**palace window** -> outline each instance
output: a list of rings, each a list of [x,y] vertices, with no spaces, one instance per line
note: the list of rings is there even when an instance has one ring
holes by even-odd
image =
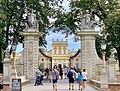
[[[76,63],[75,66],[76,69],[79,69],[79,63]]]
[[[54,54],[56,54],[56,49],[54,49]]]
[[[59,56],[61,53],[61,49],[60,47],[58,51],[59,53],[58,52]]]
[[[76,62],[78,62],[78,59],[76,59]]]
[[[52,66],[50,62],[49,64],[49,69],[51,69],[51,65]]]
[[[63,66],[66,66],[66,63],[63,63]]]
[[[64,54],[66,54],[66,50],[64,50]]]

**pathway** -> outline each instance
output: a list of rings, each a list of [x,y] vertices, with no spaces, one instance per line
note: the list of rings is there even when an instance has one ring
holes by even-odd
[[[41,86],[43,85],[38,86],[34,86],[34,84],[29,84],[23,87],[22,91],[55,91],[53,90],[52,89],[52,83],[48,82],[44,82],[43,84],[45,85]],[[71,91],[69,90],[68,89],[68,81],[66,80],[58,80],[58,90],[56,91]],[[87,84],[86,90],[84,91],[99,91],[94,88],[89,85],[91,84]],[[73,88],[75,88],[74,91],[79,91],[78,88],[78,83],[75,83],[75,87]]]

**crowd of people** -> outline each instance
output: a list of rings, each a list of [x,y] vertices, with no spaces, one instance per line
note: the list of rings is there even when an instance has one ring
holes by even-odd
[[[47,67],[45,70],[45,74],[47,79],[49,78],[51,80],[49,81],[53,83],[53,90],[56,90],[57,91],[57,85],[58,79],[68,79],[69,83],[69,88],[67,89],[72,90],[74,90],[74,82],[77,81],[78,83],[78,88],[80,89],[77,89],[82,91],[85,90],[86,86],[86,83],[88,75],[85,68],[84,70],[83,68],[83,71],[80,69],[76,71],[74,67],[73,69],[72,66],[69,70],[68,67],[64,66],[63,69],[61,65],[55,66],[57,65],[55,65],[52,70],[50,73],[50,71]],[[43,76],[44,76],[40,70],[39,69],[36,73],[36,77],[35,86],[38,85],[43,85],[42,80],[43,80]]]

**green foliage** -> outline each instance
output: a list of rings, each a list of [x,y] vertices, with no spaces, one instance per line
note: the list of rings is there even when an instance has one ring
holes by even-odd
[[[102,59],[102,52],[103,50],[101,48],[101,43],[102,37],[98,35],[96,38],[96,45],[95,43],[96,47],[97,53],[100,58]],[[108,60],[108,58],[109,58],[111,53],[110,52],[110,48],[111,50],[112,46],[108,44],[106,44],[106,51],[105,49],[106,53],[106,60]]]
[[[120,9],[116,9],[116,10],[112,12],[109,14],[107,20],[106,18],[106,23],[105,23],[107,27],[106,28],[107,32],[109,33],[108,38],[108,42],[111,42],[111,45],[115,47],[116,48],[120,46]]]
[[[60,13],[58,9],[57,8],[61,7],[60,4],[61,2],[62,4],[62,0],[0,0],[0,44],[2,44],[2,46],[6,47],[4,48],[0,46],[3,49],[5,49],[9,46],[7,45],[11,45],[13,41],[17,42],[18,43],[23,43],[23,39],[24,39],[20,34],[20,32],[23,32],[25,27],[23,23],[24,22],[23,19],[23,15],[25,12],[26,6],[28,10],[30,13],[33,9],[35,11],[36,17],[38,21],[39,25],[39,31],[44,33],[44,34],[41,38],[40,36],[39,45],[41,46],[45,46],[46,44],[46,42],[45,37],[48,32],[48,28],[50,27],[50,23],[49,18],[53,18],[57,16]]]
[[[20,33],[25,27],[21,24],[23,21],[23,15],[25,12],[25,10],[26,6],[28,10],[30,13],[33,9],[34,10],[36,11],[34,12],[36,15],[39,25],[39,31],[46,33],[44,34],[48,33],[47,30],[50,24],[49,18],[50,18],[56,15],[56,11],[58,15],[58,10],[54,7],[59,7],[61,6],[57,4],[60,2],[60,4],[62,0],[56,1],[58,0],[41,0],[43,1],[37,0],[2,0],[0,3],[0,19],[1,25],[2,27],[3,25],[2,30],[6,32],[4,36],[6,37],[6,48],[10,43],[11,45],[12,40],[11,37],[15,38],[17,42],[18,42],[22,43],[23,39],[23,38],[20,34]],[[41,39],[44,41],[45,41],[45,34]],[[40,43],[40,45],[43,45],[45,42]],[[10,27],[14,28],[12,29],[14,30],[10,30]],[[5,28],[7,29],[4,29]]]
[[[69,4],[70,10],[67,12],[65,12],[61,13],[60,18],[58,15],[58,18],[55,23],[55,26],[58,27],[59,27],[66,30],[66,32],[71,33],[76,33],[77,29],[81,30],[80,29],[81,22],[81,18],[84,14],[88,13],[91,14],[91,19],[93,19],[94,21],[95,17],[95,16],[99,17],[100,21],[103,21],[104,22],[107,17],[108,14],[114,10],[117,6],[117,2],[114,0],[107,0],[109,1],[103,0],[72,0],[68,1],[71,3]]]
[[[44,72],[44,65],[40,64],[38,68],[40,71]]]
[[[63,32],[69,33],[73,33],[75,34],[78,30],[82,30],[80,29],[81,23],[81,19],[82,19],[81,17],[85,15],[87,13],[89,13],[91,16],[91,20],[95,20],[95,16],[97,16],[99,18],[99,22],[101,22],[101,20],[107,29],[106,34],[109,31],[110,34],[108,35],[107,46],[107,57],[109,57],[110,53],[109,51],[111,47],[114,47],[109,43],[111,42],[112,44],[112,40],[115,45],[118,45],[120,43],[119,39],[120,34],[119,30],[120,31],[119,27],[120,27],[118,22],[117,22],[113,24],[112,23],[113,19],[111,22],[111,18],[113,17],[108,18],[111,13],[116,9],[119,8],[118,2],[117,1],[119,0],[69,0],[70,4],[69,5],[70,10],[67,12],[62,13],[60,17],[59,16],[57,21],[56,19],[55,26],[57,27],[59,27],[66,30]],[[96,42],[96,46],[97,52],[101,58],[101,54],[100,39],[101,41],[100,35],[98,38],[97,36]],[[113,27],[112,25],[115,25],[113,30],[112,28],[110,30],[110,27]],[[116,15],[116,17],[119,16],[120,16],[120,15]],[[117,40],[116,44],[114,42]],[[115,28],[119,28],[118,29],[115,29]],[[115,18],[114,15],[113,18]],[[110,26],[109,24],[110,22]],[[109,30],[108,28],[109,26]],[[100,25],[101,27],[101,24]],[[113,32],[115,33],[112,33]]]

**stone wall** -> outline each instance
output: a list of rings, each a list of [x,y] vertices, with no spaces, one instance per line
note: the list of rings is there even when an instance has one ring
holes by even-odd
[[[120,84],[120,75],[117,75],[117,80]]]
[[[108,86],[110,90],[111,91],[120,91],[120,83],[109,83]],[[100,88],[100,82],[96,80],[90,80],[91,85],[94,87],[99,90]]]
[[[17,72],[17,76],[23,76],[23,72],[24,68],[23,70],[23,64],[17,64],[16,67]]]
[[[109,87],[110,91],[120,91],[120,83],[116,84],[109,84]]]

